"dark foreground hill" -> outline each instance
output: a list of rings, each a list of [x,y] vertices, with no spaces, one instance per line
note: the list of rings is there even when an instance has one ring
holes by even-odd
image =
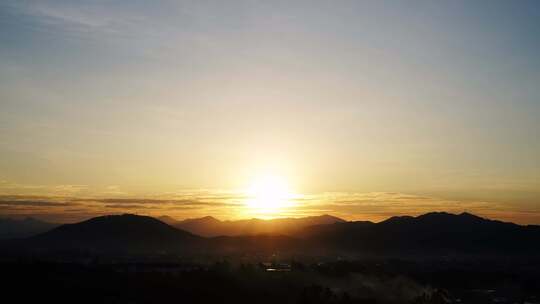
[[[540,226],[523,226],[515,224],[485,219],[468,213],[463,213],[458,215],[442,212],[432,212],[417,217],[403,216],[390,218],[380,223],[364,222],[351,222],[309,227],[302,231],[301,236],[321,247],[330,248],[337,248],[351,252],[362,252],[392,254],[435,254],[439,255],[452,254],[488,254],[493,255],[516,254],[533,255],[540,254]]]

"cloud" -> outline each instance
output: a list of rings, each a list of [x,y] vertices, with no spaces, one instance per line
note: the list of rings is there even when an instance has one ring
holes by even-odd
[[[224,219],[259,216],[264,215],[248,214],[244,206],[246,197],[242,193],[207,189],[201,190],[195,189],[144,197],[111,198],[66,196],[43,196],[8,195],[0,196],[0,215],[14,215],[31,214],[38,217],[43,216],[50,218],[51,214],[65,214],[58,219],[82,220],[89,217],[114,213],[127,213],[132,212],[154,216],[169,215],[179,219],[210,215]],[[444,211],[458,213],[465,211],[491,218],[522,223],[540,223],[540,210],[532,208],[519,208],[514,205],[497,202],[452,200],[413,194],[390,192],[349,193],[345,192],[327,192],[317,194],[301,195],[291,201],[291,207],[281,210],[278,216],[291,217],[330,214],[349,220],[363,220],[380,221],[392,216],[405,215],[417,215],[433,211]],[[59,188],[71,190],[80,189],[75,186],[63,186]]]
[[[0,181],[0,195],[8,196],[6,195],[18,196],[23,195],[27,197],[34,196],[42,197],[61,196],[71,196],[79,194],[84,191],[88,189],[88,185],[76,185],[72,184],[56,185],[45,185],[23,184],[11,182],[4,180]]]
[[[87,201],[100,202],[107,203],[111,203],[120,205],[125,204],[161,204],[169,202],[165,200],[155,199],[141,199],[133,198],[117,199],[113,198],[111,199],[99,199],[85,200]]]
[[[41,201],[21,200],[23,201],[4,200],[0,200],[0,206],[23,206],[44,207],[52,207],[67,206],[72,205],[69,203],[59,202]]]
[[[3,181],[0,181],[0,193],[11,190],[37,190],[46,188],[46,186],[42,185],[21,184],[10,182],[5,180],[1,180]]]
[[[127,196],[129,193],[125,191],[121,190],[121,187],[116,185],[110,185],[105,187],[104,191],[101,192],[105,195],[112,196]]]
[[[106,208],[117,209],[131,210],[129,209],[160,209],[160,207],[156,206],[150,206],[131,204],[113,204],[109,205],[105,205],[104,207]]]
[[[123,6],[121,9],[116,6],[109,3],[98,1],[93,1],[84,3],[69,1],[56,1],[45,0],[41,1],[11,1],[4,5],[14,12],[27,17],[45,27],[50,27],[61,30],[82,35],[99,34],[118,35],[132,33],[137,29],[137,24],[140,24],[144,19],[142,15],[137,13],[133,10],[129,10],[129,6]]]
[[[53,192],[58,195],[68,196],[77,194],[87,189],[89,187],[85,185],[58,185],[53,188]]]
[[[161,199],[146,199],[126,198],[124,199],[95,199],[90,201],[116,204],[120,206],[124,204],[154,205],[165,207],[168,205],[201,206],[217,206],[221,207],[230,206],[239,206],[240,204],[230,202],[216,201],[203,200],[191,199],[173,199],[169,200]],[[216,197],[215,200],[227,200],[227,199]]]
[[[128,213],[132,212],[156,216],[167,214],[179,218],[210,215],[223,217],[227,217],[236,210],[243,207],[243,195],[219,190],[186,190],[173,193],[142,197],[115,197],[111,198],[103,197],[104,193],[100,193],[98,197],[80,197],[79,194],[89,192],[85,185],[61,185],[57,186],[38,187],[41,193],[50,193],[50,195],[17,195],[11,194],[0,196],[0,203],[3,207],[0,211],[0,215],[10,215],[15,216],[28,215],[51,218],[50,214],[70,214],[70,216],[61,216],[57,221],[62,219],[79,220],[98,215],[116,213]],[[21,187],[16,186],[13,190],[20,191]],[[110,187],[105,187],[105,191],[110,190]],[[55,195],[61,192],[65,195]],[[37,187],[29,187],[33,190]],[[118,190],[115,186],[112,190]]]

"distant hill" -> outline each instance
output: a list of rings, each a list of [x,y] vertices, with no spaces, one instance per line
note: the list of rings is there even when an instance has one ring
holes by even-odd
[[[350,222],[308,227],[299,234],[303,238],[322,247],[329,248],[335,248],[352,252],[361,252],[399,254],[505,254],[509,253],[532,254],[540,254],[540,226],[521,226],[516,224],[486,219],[468,213],[454,214],[442,212],[433,212],[415,217],[407,216],[393,217],[379,223],[365,222]]]
[[[199,235],[207,237],[222,236],[251,236],[263,234],[278,235],[284,235],[293,236],[306,227],[317,225],[324,225],[336,223],[341,223],[346,222],[342,219],[328,215],[322,215],[320,216],[315,216],[299,218],[282,218],[269,220],[255,219],[251,219],[231,221],[221,221],[210,216],[200,218],[190,219],[179,221],[170,221],[169,217],[161,217],[160,219],[176,227],[193,233]]]
[[[169,216],[165,216],[167,215],[163,216],[157,217],[157,219],[167,224],[172,226],[177,223],[179,221]]]
[[[60,225],[59,224],[51,223],[28,217],[23,219],[0,218],[0,239],[4,239],[23,238],[38,234],[43,233],[52,229]]]
[[[25,245],[34,249],[42,249],[46,251],[74,251],[98,253],[152,253],[185,252],[193,251],[204,243],[203,238],[170,226],[152,217],[125,214],[96,217],[79,223],[62,225],[48,232],[30,238],[25,241]]]

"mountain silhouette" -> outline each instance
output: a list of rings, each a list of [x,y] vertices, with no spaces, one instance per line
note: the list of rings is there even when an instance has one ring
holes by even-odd
[[[173,222],[169,221],[171,218],[165,218],[169,224],[177,228],[191,232],[195,234],[207,237],[222,236],[251,236],[263,234],[280,235],[294,236],[301,230],[306,227],[317,225],[324,225],[342,222],[346,222],[344,220],[330,215],[323,215],[319,216],[314,216],[299,218],[283,218],[267,220],[257,219],[252,219],[229,221],[222,221],[210,216]]]
[[[355,222],[337,223],[330,225],[320,225],[306,228],[299,234],[304,238],[323,247],[337,248],[353,252],[362,252],[400,254],[505,254],[509,253],[532,254],[540,252],[540,226],[521,226],[516,224],[486,219],[468,213],[452,214],[444,212],[431,212],[417,217],[405,216],[393,217],[379,223],[365,222]]]
[[[22,252],[29,253],[57,254],[113,255],[184,254],[197,255],[203,253],[218,255],[225,253],[251,252],[256,253],[264,252],[269,253],[285,249],[291,249],[297,247],[297,240],[290,237],[275,235],[260,235],[205,238],[174,227],[153,217],[128,214],[96,217],[79,223],[62,225],[47,232],[29,238],[0,242],[0,251],[16,255]],[[204,221],[211,222],[217,220],[206,217],[202,219],[197,219],[196,222]]]
[[[178,220],[177,220],[172,217],[165,215],[163,216],[157,217],[157,219],[167,224],[172,226],[178,222]]]
[[[28,218],[20,219],[0,218],[0,239],[5,239],[22,238],[43,233],[52,229],[60,225],[39,220],[31,217],[26,217]]]
[[[0,242],[0,252],[15,252],[48,253],[71,252],[90,254],[172,254],[197,255],[204,254],[221,256],[232,253],[265,253],[286,252],[310,255],[320,255],[324,253],[341,253],[421,257],[435,255],[536,255],[540,254],[540,226],[525,226],[482,218],[468,213],[456,214],[433,212],[415,217],[407,216],[393,217],[379,223],[366,221],[348,222],[329,216],[294,219],[223,221],[210,217],[180,221],[173,221],[176,225],[212,231],[223,226],[227,233],[241,233],[247,231],[246,235],[204,237],[179,229],[152,217],[127,214],[96,217],[79,223],[62,225],[42,234],[25,239]],[[289,231],[286,235],[274,232]],[[268,233],[254,233],[263,231]]]
[[[25,243],[35,248],[43,248],[49,250],[75,250],[83,252],[104,253],[162,253],[191,251],[202,245],[204,239],[188,232],[177,229],[151,217],[128,214],[122,215],[113,215],[96,217],[79,223],[62,225],[48,232],[27,239]]]

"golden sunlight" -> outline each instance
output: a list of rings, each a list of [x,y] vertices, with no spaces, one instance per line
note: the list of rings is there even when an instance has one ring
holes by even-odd
[[[252,214],[261,215],[265,217],[270,217],[279,216],[279,213],[292,206],[293,204],[292,200],[294,196],[285,179],[279,176],[271,175],[268,175],[256,178],[246,191],[247,199],[246,203],[247,211]]]

